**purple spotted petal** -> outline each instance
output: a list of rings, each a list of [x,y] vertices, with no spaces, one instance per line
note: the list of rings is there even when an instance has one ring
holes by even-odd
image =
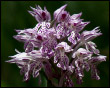
[[[98,36],[102,35],[102,33],[100,33],[98,28],[100,27],[97,27],[95,28],[91,31],[84,31],[81,35],[82,38],[86,40],[90,40],[96,38]]]
[[[45,6],[43,11],[40,6],[36,6],[36,8],[31,7],[31,9],[34,11],[28,11],[31,15],[35,17],[35,18],[38,22],[49,21],[51,20],[51,18],[50,14],[47,10]]]
[[[64,11],[67,5],[65,5],[61,7],[54,12],[54,19],[56,20],[60,14]]]

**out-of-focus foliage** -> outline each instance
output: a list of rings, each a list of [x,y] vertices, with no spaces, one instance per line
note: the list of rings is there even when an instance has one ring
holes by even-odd
[[[90,21],[91,23],[84,29],[87,30],[92,30],[94,27],[99,26],[103,35],[95,39],[94,41],[97,45],[99,49],[101,54],[107,56],[107,60],[106,62],[102,62],[98,67],[100,74],[101,80],[97,81],[98,80],[92,80],[90,76],[90,72],[85,72],[84,81],[82,85],[77,85],[75,81],[75,79],[73,79],[75,86],[90,87],[108,87],[109,83],[109,2],[105,1],[82,1],[15,1],[11,2],[7,1],[2,1],[1,4],[1,81],[2,79],[1,86],[4,87],[38,87],[38,78],[35,79],[31,77],[30,81],[27,82],[23,82],[23,76],[20,75],[18,67],[14,64],[10,64],[5,62],[5,61],[11,59],[7,57],[16,54],[15,49],[15,48],[22,52],[24,51],[23,48],[23,43],[21,43],[14,39],[12,36],[17,34],[15,31],[15,29],[19,29],[32,28],[36,25],[37,22],[36,21],[27,11],[27,10],[31,10],[30,7],[30,6],[35,7],[35,5],[39,5],[42,7],[46,6],[49,12],[50,12],[53,18],[53,14],[52,14],[56,9],[65,4],[69,4],[68,5],[66,9],[71,15],[74,14],[81,12],[83,13],[81,18],[82,18],[86,21]],[[47,82],[43,74],[41,72],[42,81],[41,85],[42,87],[47,86]]]

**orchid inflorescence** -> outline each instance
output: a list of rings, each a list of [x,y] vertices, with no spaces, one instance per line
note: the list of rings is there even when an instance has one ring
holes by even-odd
[[[91,77],[94,79],[99,80],[100,78],[98,75],[97,65],[101,62],[106,60],[106,56],[100,55],[100,53],[98,49],[96,49],[97,45],[93,42],[91,40],[103,34],[100,32],[99,27],[97,27],[90,31],[86,31],[80,32],[91,22],[83,22],[83,19],[80,19],[82,13],[70,15],[69,12],[65,11],[65,9],[67,5],[65,5],[61,7],[55,11],[53,16],[54,16],[53,20],[51,22],[51,16],[49,12],[47,10],[45,6],[43,11],[39,5],[35,7],[37,8],[30,7],[34,11],[28,11],[38,22],[38,23],[34,28],[30,28],[23,30],[17,30],[15,31],[19,34],[13,37],[19,41],[24,42],[24,48],[25,52],[19,52],[19,51],[15,49],[15,50],[18,54],[9,57],[14,58],[6,62],[12,63],[16,63],[17,65],[20,69],[20,73],[25,75],[24,76],[24,81],[25,81],[29,80],[31,73],[34,78],[39,77],[41,76],[39,71],[43,70],[47,79],[47,80],[51,81],[52,85],[61,87],[63,86],[67,87],[71,87],[74,86],[73,80],[74,78],[76,79],[78,84],[80,84],[84,81],[82,79],[84,76],[84,70],[88,72],[90,69],[91,71]],[[53,80],[55,79],[59,81],[57,83]]]

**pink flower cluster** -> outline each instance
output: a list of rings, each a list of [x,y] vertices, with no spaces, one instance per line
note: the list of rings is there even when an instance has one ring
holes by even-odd
[[[96,44],[91,40],[101,35],[100,30],[99,32],[99,27],[97,27],[90,31],[82,31],[89,22],[83,22],[83,19],[80,19],[82,13],[70,15],[69,12],[65,11],[65,9],[67,5],[64,5],[55,11],[53,15],[53,19],[51,22],[51,16],[49,12],[47,11],[46,7],[44,7],[44,11],[40,6],[36,6],[36,8],[31,7],[32,11],[28,11],[37,21],[38,22],[34,28],[31,28],[23,30],[15,30],[18,34],[13,37],[16,39],[24,43],[24,52],[20,52],[16,49],[17,54],[9,57],[14,58],[6,62],[12,63],[16,63],[19,68],[21,69],[19,73],[24,74],[24,81],[25,81],[29,80],[31,73],[34,78],[40,76],[40,72],[42,68],[45,73],[47,78],[49,80],[50,80],[53,85],[56,86],[63,87],[61,86],[69,87],[73,87],[74,85],[72,79],[73,75],[79,85],[83,82],[84,72],[84,70],[88,71],[91,70],[91,77],[94,79],[99,80],[100,78],[98,75],[97,65],[101,62],[106,60],[106,56],[100,55],[100,53],[98,49],[96,49]],[[58,83],[55,83],[53,80],[54,78],[58,80]]]

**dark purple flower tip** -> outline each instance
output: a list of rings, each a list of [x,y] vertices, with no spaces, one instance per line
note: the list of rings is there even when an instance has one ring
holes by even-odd
[[[43,11],[42,8],[40,6],[36,6],[36,8],[30,7],[33,11],[28,11],[31,15],[35,17],[35,18],[38,22],[49,21],[51,20],[51,18],[50,14],[47,10],[45,6]]]
[[[67,22],[68,21],[70,16],[68,12],[67,14],[67,11],[62,11],[57,17],[57,19],[56,17],[57,22],[65,22],[63,21]]]
[[[42,39],[43,41],[42,36],[38,35],[37,38],[37,39],[42,41]]]
[[[42,15],[43,19],[46,20],[46,14],[43,10]]]
[[[66,13],[62,14],[62,19],[65,19],[66,18],[66,14],[64,14]]]
[[[58,9],[54,12],[54,18],[55,20],[59,17],[58,16],[62,14],[62,13],[65,9],[67,5],[67,4],[63,6]]]

